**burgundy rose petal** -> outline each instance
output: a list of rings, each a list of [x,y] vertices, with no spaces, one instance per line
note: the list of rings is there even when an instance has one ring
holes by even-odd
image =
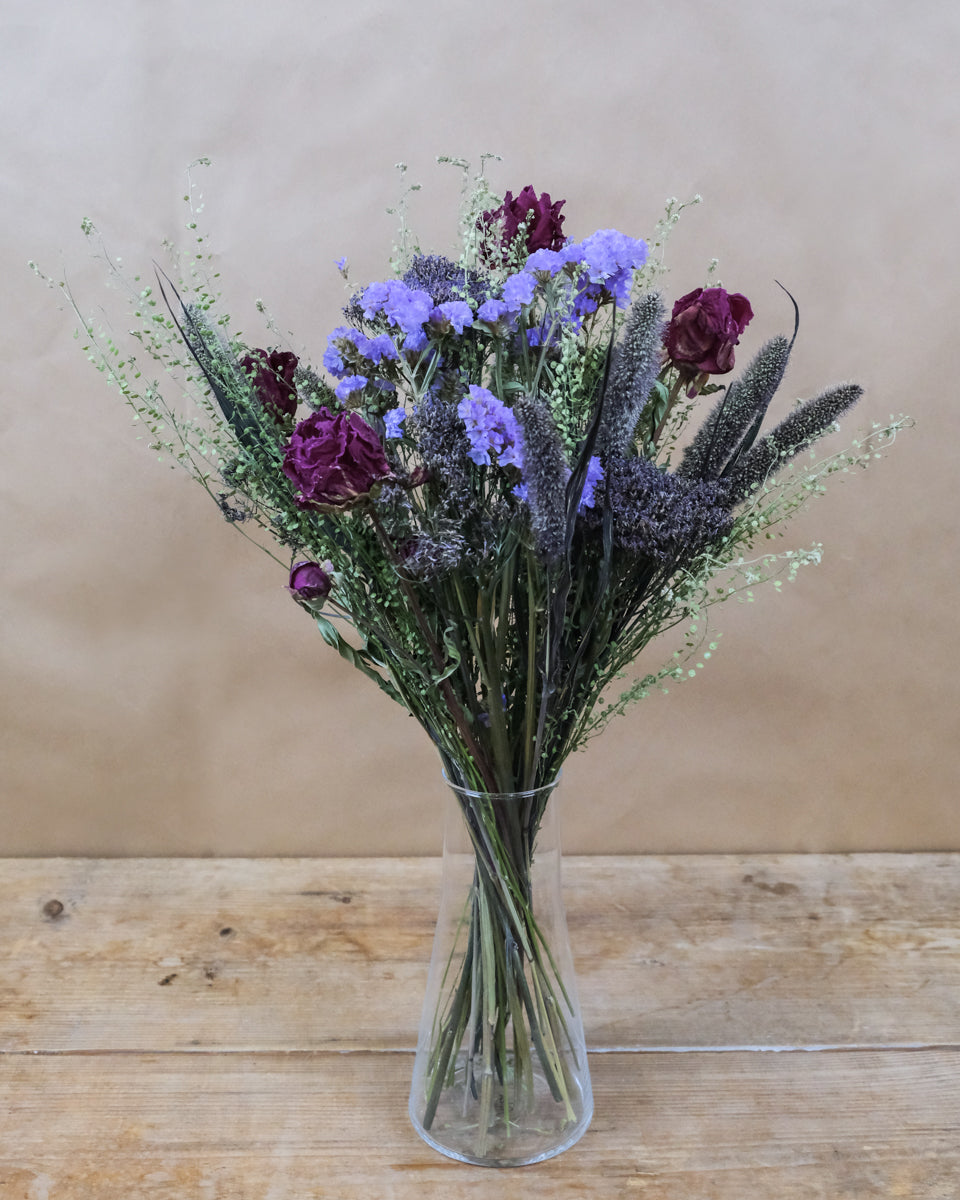
[[[548,192],[538,196],[531,184],[526,186],[516,197],[508,191],[500,208],[483,214],[479,223],[487,228],[502,224],[502,251],[505,260],[522,225],[526,225],[525,248],[528,255],[540,249],[559,250],[566,243],[562,228],[564,217],[559,213],[566,201],[552,201]]]
[[[392,474],[377,433],[355,412],[332,413],[323,406],[295,427],[287,447],[282,468],[285,475],[299,488],[299,502],[306,504],[343,505],[369,493],[374,484]]]
[[[240,366],[250,376],[254,393],[262,406],[275,419],[279,421],[295,417],[298,402],[294,379],[298,358],[292,352],[256,349],[240,360]]]
[[[734,367],[734,348],[753,314],[749,301],[741,294],[730,294],[721,288],[706,289],[698,288],[675,302],[665,338],[665,347],[670,358],[676,365],[689,371],[722,374],[728,373]]]

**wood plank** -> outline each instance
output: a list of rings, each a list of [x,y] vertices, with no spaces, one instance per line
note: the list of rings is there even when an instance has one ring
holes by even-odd
[[[0,1050],[227,1050],[410,1049],[414,1043],[440,883],[435,859],[129,860],[0,860]],[[960,1045],[960,854],[840,856],[712,856],[572,858],[565,865],[566,897],[588,1039],[592,1049],[668,1047]]]
[[[597,1113],[582,1142],[555,1160],[517,1171],[493,1171],[451,1163],[420,1143],[406,1117],[406,1096],[412,1057],[407,1053],[222,1054],[6,1056],[0,1076],[0,1196],[5,1200],[193,1200],[398,1200],[527,1199],[532,1195],[569,1198],[641,1197],[645,1200],[789,1200],[908,1197],[955,1200],[960,1184],[960,1054],[955,1050],[920,1051],[611,1053],[592,1057]]]

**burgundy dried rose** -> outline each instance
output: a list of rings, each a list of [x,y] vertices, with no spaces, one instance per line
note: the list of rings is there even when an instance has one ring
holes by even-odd
[[[280,422],[295,416],[297,405],[297,395],[294,383],[294,375],[298,362],[297,356],[290,352],[255,349],[250,354],[240,359],[240,366],[250,378],[255,395],[264,409]]]
[[[549,194],[543,193],[538,197],[533,187],[529,184],[515,197],[508,190],[501,208],[482,214],[481,223],[487,227],[500,225],[502,229],[502,251],[505,260],[519,232],[521,225],[525,225],[526,251],[528,255],[540,249],[560,250],[565,243],[562,227],[564,217],[559,213],[565,201],[552,202]]]
[[[323,604],[332,589],[332,579],[319,563],[304,560],[294,564],[290,572],[288,589],[296,600]]]
[[[287,445],[282,471],[299,489],[301,502],[305,504],[344,506],[369,493],[374,484],[392,475],[377,433],[355,412],[332,413],[324,406],[296,426]]]
[[[665,347],[670,358],[677,366],[709,374],[726,374],[734,368],[734,350],[744,329],[754,315],[748,299],[739,293],[729,294],[722,288],[698,289],[675,301],[665,338]]]

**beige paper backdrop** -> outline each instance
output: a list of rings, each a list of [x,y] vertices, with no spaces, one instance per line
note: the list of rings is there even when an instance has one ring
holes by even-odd
[[[420,729],[325,647],[269,560],[235,536],[188,478],[159,465],[72,339],[73,319],[25,268],[28,257],[69,280],[88,311],[97,309],[104,287],[78,226],[91,216],[129,268],[149,269],[165,237],[185,247],[184,168],[204,154],[205,221],[240,328],[257,330],[256,296],[319,358],[344,296],[332,260],[346,254],[357,282],[382,276],[394,237],[398,159],[422,185],[410,217],[425,246],[452,250],[459,178],[434,155],[503,155],[492,176],[502,190],[532,184],[566,200],[567,230],[577,237],[608,226],[649,234],[667,195],[703,194],[707,203],[686,213],[669,251],[671,298],[698,286],[714,253],[725,285],[748,294],[756,312],[740,361],[792,320],[776,278],[798,298],[803,324],[780,404],[846,377],[864,381],[869,394],[844,434],[905,409],[918,424],[874,470],[836,486],[790,529],[793,542],[825,541],[825,561],[781,594],[714,610],[722,646],[701,678],[645,702],[571,763],[566,775],[565,844],[576,852],[960,848],[957,613],[957,361],[960,8],[953,1],[823,0],[643,3],[275,0],[267,6],[227,0],[37,0],[2,6],[2,405],[0,409],[0,854],[328,854],[434,852],[439,846],[437,763]]]

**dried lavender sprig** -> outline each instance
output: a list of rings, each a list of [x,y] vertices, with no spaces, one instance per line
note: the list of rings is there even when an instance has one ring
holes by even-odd
[[[623,455],[631,441],[661,365],[661,347],[665,325],[663,305],[659,293],[651,292],[640,296],[629,309],[622,338],[614,351],[604,398],[603,415],[597,441],[597,448],[603,458]]]
[[[764,345],[739,379],[733,382],[711,412],[686,450],[676,473],[680,477],[695,480],[717,479],[734,468],[739,458],[752,446],[770,402],[782,380],[789,360],[790,344],[785,336],[777,336]]]
[[[832,429],[841,415],[852,407],[862,397],[863,389],[854,383],[844,383],[828,389],[798,407],[745,455],[725,480],[728,497],[735,503],[745,498],[797,454]]]
[[[545,562],[555,561],[564,552],[566,529],[566,487],[570,472],[557,426],[546,404],[536,398],[524,397],[515,402],[514,411],[523,431],[524,480],[537,553]]]

